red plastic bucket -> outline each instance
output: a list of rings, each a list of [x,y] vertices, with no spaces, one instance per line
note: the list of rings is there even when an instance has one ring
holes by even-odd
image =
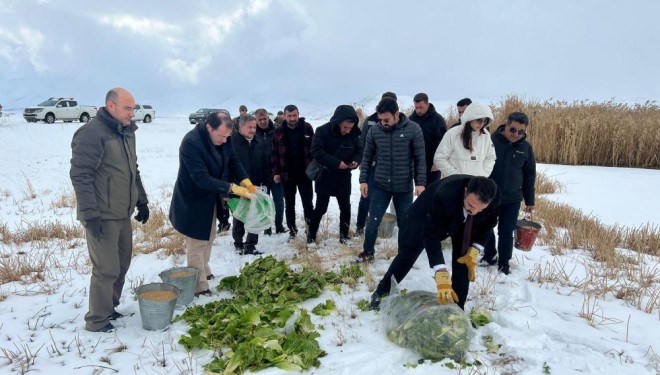
[[[518,220],[516,224],[515,231],[515,247],[520,250],[525,251],[530,251],[533,246],[538,234],[542,227],[541,224],[528,220]]]

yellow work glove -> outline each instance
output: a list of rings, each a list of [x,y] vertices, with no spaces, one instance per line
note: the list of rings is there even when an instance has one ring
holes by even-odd
[[[463,256],[457,259],[457,262],[466,265],[468,269],[468,275],[469,281],[473,282],[476,281],[476,270],[478,259],[480,253],[478,249],[474,247],[469,247],[467,251],[466,255]]]
[[[256,188],[250,180],[248,177],[240,182],[240,186],[248,189],[248,190],[251,194],[255,194],[256,192]]]
[[[446,304],[454,302],[458,302],[458,296],[452,288],[452,286],[449,272],[446,270],[440,270],[435,273],[435,279],[437,286],[438,293],[437,300],[439,304]]]
[[[253,196],[246,187],[241,187],[235,184],[231,184],[230,187],[231,192],[236,195],[243,198],[252,199]]]

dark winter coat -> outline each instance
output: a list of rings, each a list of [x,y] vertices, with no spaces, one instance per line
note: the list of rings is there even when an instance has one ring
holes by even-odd
[[[418,124],[409,120],[404,114],[400,113],[400,119],[398,123],[386,130],[380,123],[371,126],[368,132],[361,167],[361,171],[359,179],[360,183],[367,183],[369,168],[375,168],[374,180],[379,188],[391,193],[411,192],[413,188],[413,179],[416,186],[426,186],[426,168],[424,142],[423,134]],[[374,159],[376,164],[372,166]]]
[[[170,220],[175,229],[186,236],[200,240],[209,240],[212,226],[213,213],[216,208],[216,199],[228,196],[231,182],[239,182],[248,177],[240,162],[233,151],[231,136],[222,146],[213,146],[205,124],[199,124],[184,136],[179,151],[179,168],[173,192],[169,215]]]
[[[353,119],[356,125],[358,121],[357,112],[349,105],[343,105],[338,107],[329,122],[317,128],[312,146],[312,157],[326,168],[321,180],[316,182],[315,187],[317,195],[338,196],[349,196],[351,192],[351,175],[352,169],[339,169],[340,161],[348,165],[354,162],[360,165],[362,158],[362,146],[360,140],[360,130],[355,124],[348,135],[341,135],[339,124],[343,121],[349,119]]]
[[[98,111],[96,117],[79,128],[74,134],[71,145],[72,153],[70,176],[77,200],[77,220],[85,221],[92,218],[99,218],[103,220],[114,219],[126,219],[132,215],[137,204],[145,204],[149,202],[142,184],[137,162],[135,133],[137,126],[133,122],[125,127],[111,116],[103,106]]]
[[[417,115],[417,113],[413,111],[409,118],[412,121],[416,122],[420,127],[424,136],[426,168],[427,175],[429,174],[433,165],[433,160],[435,152],[442,138],[447,130],[447,126],[444,119],[436,110],[433,104],[429,104],[429,107],[426,113],[422,116]]]
[[[514,143],[510,143],[502,133],[505,129],[505,125],[501,125],[491,136],[497,158],[492,172],[490,176],[497,184],[502,193],[502,203],[510,203],[519,202],[524,199],[526,206],[534,206],[535,202],[535,188],[536,164],[533,149],[530,143],[526,141],[526,134]]]
[[[257,131],[254,138],[260,138],[263,142],[265,146],[264,149],[265,157],[267,158],[268,178],[264,181],[264,185],[271,188],[273,183],[272,176],[272,149],[273,137],[276,125],[269,118],[268,126],[266,129],[262,129],[257,124]]]
[[[289,178],[289,172],[287,166],[286,147],[287,149],[286,134],[283,128],[288,126],[287,121],[283,121],[282,125],[275,128],[273,136],[272,156],[271,160],[272,176],[280,175],[282,181],[287,181]],[[304,156],[304,162],[305,168],[312,161],[311,148],[314,135],[314,131],[311,125],[306,122],[304,118],[299,118],[298,124],[294,129],[299,132],[303,132],[304,142],[304,148],[303,152]]]
[[[469,180],[475,176],[457,174],[442,179],[433,183],[425,189],[413,203],[406,213],[399,234],[399,246],[403,246],[402,241],[414,241],[414,244],[405,244],[415,247],[425,247],[431,268],[439,264],[445,264],[441,246],[441,241],[449,236],[455,237],[462,234],[465,220],[464,211],[464,203],[465,189]],[[472,227],[471,243],[484,245],[496,223],[500,197],[498,188],[498,193],[488,207],[474,216]]]
[[[241,133],[232,135],[232,144],[236,155],[253,184],[257,186],[261,186],[265,184],[270,177],[270,153],[267,152],[267,145],[265,140],[256,134],[250,143]]]

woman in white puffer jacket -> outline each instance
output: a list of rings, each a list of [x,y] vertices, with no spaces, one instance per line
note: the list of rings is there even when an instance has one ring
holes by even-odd
[[[455,174],[463,174],[488,177],[492,172],[496,159],[496,155],[490,134],[485,128],[495,120],[491,110],[487,105],[474,102],[467,107],[461,118],[462,125],[453,127],[445,133],[434,155],[434,164],[440,169],[442,178]]]

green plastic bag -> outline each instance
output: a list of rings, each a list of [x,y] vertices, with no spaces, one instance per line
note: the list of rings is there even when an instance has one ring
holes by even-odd
[[[381,309],[383,328],[389,340],[401,346],[411,349],[421,355],[423,359],[439,360],[450,358],[454,360],[459,360],[463,358],[475,333],[467,314],[455,304],[438,304],[436,293],[424,291],[411,291],[401,295],[395,281],[392,277],[392,289],[389,295],[382,300]]]
[[[273,224],[275,213],[274,203],[271,197],[260,189],[257,190],[252,199],[241,198],[233,211],[233,217],[244,223],[245,230],[249,233],[257,234],[271,227]]]

